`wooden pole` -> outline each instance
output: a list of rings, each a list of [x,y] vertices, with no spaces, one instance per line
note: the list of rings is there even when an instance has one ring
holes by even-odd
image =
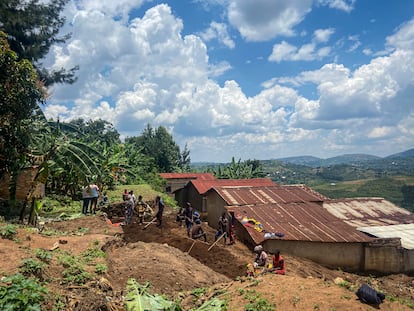
[[[198,242],[203,243],[210,246],[210,243],[203,241],[199,239],[197,239]],[[196,240],[189,237],[184,237],[189,240],[193,241]]]
[[[212,249],[214,245],[216,245],[226,234],[227,233],[223,233],[209,248],[208,249],[209,252],[211,248]]]
[[[187,253],[189,254],[196,242],[196,240],[194,240],[192,244]]]
[[[154,222],[154,220],[158,219],[155,217],[154,217],[148,224],[143,227],[143,231],[144,230],[150,225]]]

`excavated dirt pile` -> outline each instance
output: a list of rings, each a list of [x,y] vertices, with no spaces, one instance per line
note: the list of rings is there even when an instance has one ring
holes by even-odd
[[[54,256],[43,276],[47,280],[49,292],[63,302],[66,310],[124,310],[125,289],[128,279],[135,278],[140,285],[149,282],[153,293],[166,295],[172,300],[179,299],[184,310],[189,310],[198,306],[204,301],[214,296],[228,301],[228,310],[245,310],[251,299],[274,306],[275,310],[370,310],[375,308],[364,304],[357,300],[353,291],[355,287],[363,283],[369,283],[386,293],[388,298],[381,306],[381,310],[410,310],[414,303],[414,277],[400,274],[380,277],[364,276],[326,268],[304,259],[284,254],[288,273],[283,276],[266,274],[253,280],[245,277],[246,264],[252,261],[254,255],[246,246],[238,242],[233,245],[226,245],[221,241],[209,249],[214,241],[215,230],[204,224],[204,228],[207,234],[207,242],[189,239],[184,228],[176,224],[174,211],[166,207],[163,226],[157,227],[154,223],[146,227],[135,222],[127,226],[120,226],[123,221],[123,203],[117,203],[106,210],[107,218],[100,212],[96,215],[83,217],[73,220],[46,223],[41,233],[23,228],[19,229],[15,241],[4,239],[0,240],[0,275],[9,275],[17,272],[22,259],[32,257],[36,249],[48,250]],[[83,285],[70,284],[62,282],[62,264],[58,262],[59,255],[67,253],[78,255],[91,248],[91,244],[97,246],[106,253],[106,258],[102,259],[108,268],[106,273],[97,276]],[[205,294],[195,297],[191,292],[198,288],[206,288]],[[52,310],[55,302],[51,299],[43,310]],[[89,272],[94,273],[96,265],[86,266]]]

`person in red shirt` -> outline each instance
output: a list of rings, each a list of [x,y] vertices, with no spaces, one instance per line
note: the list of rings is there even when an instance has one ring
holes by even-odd
[[[277,250],[273,252],[272,257],[272,268],[268,269],[269,272],[275,272],[273,273],[284,275],[285,273],[285,263],[283,258],[280,254],[280,252],[281,251]]]

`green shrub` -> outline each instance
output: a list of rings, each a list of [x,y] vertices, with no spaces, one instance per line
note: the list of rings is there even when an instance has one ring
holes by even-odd
[[[95,248],[89,248],[85,251],[80,254],[84,262],[91,262],[93,259],[98,258],[106,258],[106,253],[98,248],[94,247]]]
[[[271,311],[275,310],[275,305],[268,302],[266,299],[262,298],[258,298],[257,300],[246,305],[245,310],[248,311]]]
[[[62,273],[63,278],[66,283],[74,283],[78,285],[82,285],[84,284],[92,278],[92,276],[86,271],[82,265],[79,265],[75,266],[71,266],[64,270]]]
[[[7,225],[1,228],[1,234],[2,238],[8,239],[12,241],[17,233],[17,226],[16,226],[12,224],[7,224]]]
[[[42,249],[36,249],[35,252],[36,257],[42,261],[46,263],[50,263],[52,256],[50,252],[46,250]]]
[[[3,279],[0,283],[0,310],[26,310],[41,311],[41,303],[48,299],[48,292],[46,288],[41,285],[34,279],[25,277],[21,274],[16,274]]]
[[[95,272],[98,274],[103,274],[107,272],[107,266],[104,264],[97,264],[95,268]]]
[[[207,288],[196,288],[191,291],[191,294],[197,298],[198,298],[203,295],[207,292]]]
[[[46,265],[42,262],[33,258],[27,258],[29,259],[24,259],[19,267],[19,272],[26,276],[28,276],[32,275],[42,280],[42,276]]]
[[[58,256],[58,263],[62,265],[65,269],[62,273],[63,278],[64,282],[69,283],[74,283],[79,285],[83,285],[93,277],[86,271],[81,259],[75,256],[73,256],[67,253]]]

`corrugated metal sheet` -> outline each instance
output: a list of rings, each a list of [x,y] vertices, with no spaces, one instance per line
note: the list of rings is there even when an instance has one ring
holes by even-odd
[[[229,206],[227,210],[234,211],[236,219],[241,222],[246,218],[252,218],[261,223],[263,227],[264,232],[259,232],[251,227],[245,227],[257,245],[263,242],[265,232],[273,233],[280,233],[284,234],[283,240],[307,241],[330,242],[365,242],[373,240],[355,228],[348,225],[328,212],[318,204],[313,202],[289,202],[287,203],[280,203],[253,205],[237,206]]]
[[[215,187],[223,187],[225,186],[230,187],[234,186],[243,187],[271,186],[275,186],[276,185],[271,179],[267,178],[256,178],[252,179],[227,179],[205,180],[198,180],[200,179],[190,181],[194,186],[197,190],[199,194],[204,194],[209,190]]]
[[[385,225],[386,226],[392,225],[414,223],[414,214],[405,209],[401,208],[382,198],[355,198],[351,199],[347,199],[329,200],[324,202],[323,206],[328,212],[344,221],[350,225],[356,227],[379,226]]]
[[[364,227],[356,228],[360,231],[365,232],[379,238],[400,238],[402,247],[409,249],[414,249],[414,223],[409,224],[405,224],[393,225],[384,226]]]
[[[250,187],[224,186],[214,187],[214,190],[226,201],[228,205],[242,205],[255,204],[278,203],[305,202],[322,202],[323,195],[318,196],[316,191],[309,191],[310,188],[299,185],[291,185],[289,186],[282,186]]]
[[[207,180],[215,180],[215,178],[213,174],[209,173],[160,173],[160,176],[165,179],[188,179]]]

